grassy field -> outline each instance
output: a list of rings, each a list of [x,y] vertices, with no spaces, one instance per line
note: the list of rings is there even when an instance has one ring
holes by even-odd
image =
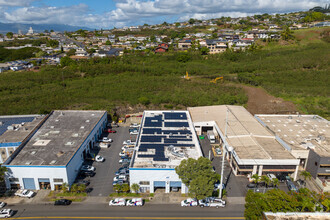
[[[289,43],[277,42],[268,44],[261,50],[236,53],[228,52],[217,55],[202,56],[198,52],[184,53],[178,53],[172,52],[162,55],[135,53],[118,58],[106,59],[94,59],[78,62],[72,62],[65,67],[43,67],[40,72],[7,72],[0,75],[0,115],[13,114],[46,113],[54,109],[105,109],[110,111],[115,107],[125,108],[129,106],[135,107],[141,105],[150,108],[182,109],[189,106],[225,104],[244,105],[247,101],[247,97],[242,89],[238,88],[235,84],[242,83],[265,88],[271,94],[294,102],[300,111],[311,114],[319,114],[328,118],[330,106],[329,75],[329,44],[319,38],[320,34],[325,29],[318,29],[316,34],[314,29],[295,32],[299,41]],[[224,76],[224,83],[213,84],[209,81],[218,76]],[[188,71],[192,79],[188,81],[181,77]],[[312,39],[305,40],[307,36]]]

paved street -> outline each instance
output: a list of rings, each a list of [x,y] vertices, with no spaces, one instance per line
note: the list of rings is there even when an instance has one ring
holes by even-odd
[[[179,205],[157,205],[147,204],[142,207],[110,207],[106,204],[89,204],[83,203],[77,204],[74,203],[66,207],[56,207],[52,205],[28,205],[26,204],[8,205],[8,207],[14,210],[18,210],[13,217],[15,219],[25,219],[24,217],[35,217],[48,218],[53,216],[55,219],[61,217],[68,219],[71,217],[77,217],[74,219],[84,218],[95,219],[99,218],[106,219],[161,219],[208,219],[208,217],[211,219],[243,219],[243,211],[239,210],[244,210],[243,205],[233,205],[218,209],[214,208],[186,207],[182,207]],[[34,218],[27,218],[32,219]]]

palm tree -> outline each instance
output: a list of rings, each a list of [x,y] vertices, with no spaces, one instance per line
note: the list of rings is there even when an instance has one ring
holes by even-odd
[[[279,180],[277,178],[273,178],[275,179],[272,179],[272,182],[275,187],[277,187],[279,184]]]
[[[302,177],[303,175],[305,182],[307,178],[308,179],[310,180],[312,176],[309,172],[304,170],[304,172],[303,170],[300,174]]]
[[[253,176],[252,174],[252,178],[254,182],[254,183],[258,185],[258,184],[260,180],[260,176],[258,174],[254,174]]]
[[[80,184],[79,186],[78,184],[77,191],[80,192],[85,192],[86,190],[86,185],[84,184]]]
[[[67,192],[69,187],[68,184],[69,183],[64,182],[62,185],[61,189],[62,193],[63,193]]]
[[[261,176],[261,181],[265,182],[266,186],[268,187],[270,185],[271,181],[269,177],[267,176]]]
[[[136,193],[138,193],[140,188],[139,184],[135,183],[133,185],[132,183],[131,190],[134,191]]]
[[[71,187],[70,191],[74,193],[78,192],[78,185],[77,184],[73,184]]]

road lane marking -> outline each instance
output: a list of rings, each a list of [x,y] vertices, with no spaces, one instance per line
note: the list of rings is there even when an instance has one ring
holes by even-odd
[[[164,220],[181,219],[185,220],[186,219],[210,219],[215,220],[238,219],[244,219],[244,217],[119,217],[121,216],[115,217],[72,217],[66,216],[68,217],[59,216],[49,217],[43,216],[45,217],[26,217],[10,218],[13,219],[159,219]]]

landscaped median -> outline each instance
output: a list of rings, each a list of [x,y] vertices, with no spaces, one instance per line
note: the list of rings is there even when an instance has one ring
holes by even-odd
[[[67,192],[55,191],[51,191],[48,196],[49,200],[51,201],[55,201],[61,199],[66,199],[70,200],[74,202],[81,202],[86,198],[87,194],[86,192]]]

